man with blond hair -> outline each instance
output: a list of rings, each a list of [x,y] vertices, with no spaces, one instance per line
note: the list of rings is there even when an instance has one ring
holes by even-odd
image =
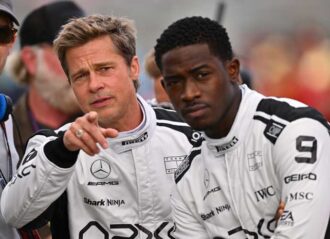
[[[51,220],[53,238],[151,238],[172,238],[173,223],[171,218],[170,197],[171,189],[174,184],[173,173],[188,153],[192,143],[200,137],[199,133],[191,131],[187,124],[183,123],[174,111],[152,107],[136,94],[139,84],[139,63],[136,54],[136,31],[133,23],[130,19],[97,15],[75,19],[64,26],[54,44],[61,63],[81,108],[85,114],[74,121],[56,130],[45,130],[39,132],[29,140],[23,161],[16,175],[4,191],[1,206],[6,221],[16,227],[33,227],[34,222],[52,216],[52,211],[61,210],[62,215]]]

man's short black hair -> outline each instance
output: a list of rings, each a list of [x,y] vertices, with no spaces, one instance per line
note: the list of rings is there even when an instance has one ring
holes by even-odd
[[[160,69],[162,69],[161,61],[161,57],[167,52],[175,48],[180,47],[196,44],[201,44],[205,43],[208,44],[210,50],[215,56],[219,57],[222,61],[231,60],[233,57],[233,53],[232,48],[226,29],[221,25],[211,19],[198,16],[191,17],[187,17],[179,20],[170,25],[161,35],[156,44],[155,49],[155,59],[157,64]]]

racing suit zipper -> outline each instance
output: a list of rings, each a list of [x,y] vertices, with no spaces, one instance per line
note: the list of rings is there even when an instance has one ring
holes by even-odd
[[[240,217],[239,218],[239,213],[237,210],[237,208],[234,195],[232,191],[236,189],[232,187],[234,186],[233,185],[231,179],[231,175],[230,168],[229,164],[230,164],[228,157],[228,153],[225,153],[224,157],[225,159],[226,166],[227,178],[228,184],[228,188],[231,198],[231,202],[230,202],[233,213],[237,219],[242,228],[244,229],[244,226]]]

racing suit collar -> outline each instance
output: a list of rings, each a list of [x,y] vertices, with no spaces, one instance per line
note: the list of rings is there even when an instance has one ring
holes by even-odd
[[[155,128],[156,124],[156,117],[154,112],[152,109],[142,97],[137,94],[138,101],[142,111],[143,119],[139,126],[132,130],[131,131],[121,132],[119,134],[116,138],[108,138],[109,147],[117,153],[119,153],[127,151],[140,146],[146,143],[150,138]]]
[[[234,149],[242,142],[246,135],[249,130],[250,125],[252,121],[248,119],[253,118],[254,110],[257,106],[256,101],[252,100],[253,95],[251,90],[245,85],[240,86],[242,96],[242,100],[240,104],[239,109],[236,116],[233,124],[229,132],[225,137],[218,139],[214,139],[207,137],[205,133],[203,133],[203,136],[206,140],[206,146],[217,156],[222,155]]]

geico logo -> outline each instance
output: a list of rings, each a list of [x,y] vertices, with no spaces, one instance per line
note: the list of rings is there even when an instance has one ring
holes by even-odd
[[[129,238],[133,239],[138,238],[174,238],[170,235],[173,230],[173,225],[170,224],[168,229],[165,229],[169,222],[163,222],[153,231],[151,231],[145,227],[139,224],[110,224],[110,228],[111,232],[110,233],[102,226],[96,221],[90,221],[79,233],[79,239],[96,238],[113,238],[111,239],[120,238]],[[141,235],[146,234],[146,237]],[[165,237],[166,234],[169,237]]]
[[[308,180],[315,180],[317,179],[317,175],[313,173],[309,173],[307,174],[295,174],[288,176],[284,178],[284,182],[287,184],[291,182],[297,181]]]

